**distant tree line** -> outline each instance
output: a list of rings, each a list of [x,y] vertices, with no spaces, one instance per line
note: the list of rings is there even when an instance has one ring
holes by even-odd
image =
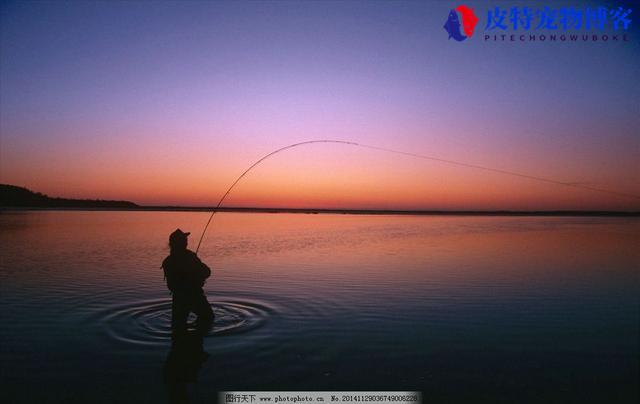
[[[44,194],[38,192],[34,192],[26,188],[7,184],[0,184],[0,207],[22,207],[45,208],[138,208],[137,204],[127,201],[102,200],[80,199],[73,199],[50,197]]]

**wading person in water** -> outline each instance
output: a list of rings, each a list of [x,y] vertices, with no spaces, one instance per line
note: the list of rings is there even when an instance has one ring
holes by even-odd
[[[187,319],[191,312],[197,315],[196,329],[204,335],[211,328],[214,318],[214,314],[202,288],[206,280],[211,274],[210,268],[202,262],[194,252],[187,249],[187,237],[190,233],[177,229],[169,236],[170,255],[164,259],[162,266],[168,287],[172,294],[172,332],[173,338],[184,334],[187,330]]]

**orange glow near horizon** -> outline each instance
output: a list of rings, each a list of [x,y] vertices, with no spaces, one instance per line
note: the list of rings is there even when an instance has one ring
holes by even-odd
[[[629,210],[639,208],[636,200],[592,191],[547,183],[377,151],[340,145],[309,145],[275,155],[258,166],[237,184],[222,206],[249,207],[359,209],[510,210],[596,209]],[[197,158],[164,157],[159,151],[143,160],[133,153],[121,157],[112,165],[107,163],[110,156],[82,155],[55,170],[46,170],[35,165],[30,170],[12,173],[18,185],[26,185],[33,190],[52,196],[128,200],[144,205],[213,206],[232,182],[258,155],[226,156],[218,150],[210,159],[204,153],[191,150]]]

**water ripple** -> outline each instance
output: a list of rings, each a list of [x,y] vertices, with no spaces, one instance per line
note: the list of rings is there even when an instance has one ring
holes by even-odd
[[[130,302],[124,305],[112,306],[97,312],[93,314],[90,320],[101,324],[106,335],[113,341],[122,343],[148,346],[167,345],[171,338],[171,299],[155,299]],[[276,311],[275,307],[255,300],[243,299],[236,299],[232,300],[210,300],[215,316],[214,326],[206,337],[216,337],[243,334],[263,326]]]

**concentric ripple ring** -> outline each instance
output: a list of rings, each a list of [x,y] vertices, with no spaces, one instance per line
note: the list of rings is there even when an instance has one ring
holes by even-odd
[[[171,338],[171,299],[156,299],[136,302],[127,305],[113,306],[96,314],[94,320],[102,323],[106,335],[113,340],[129,344],[146,345],[166,345]],[[263,326],[271,315],[276,311],[274,307],[254,300],[233,299],[235,300],[210,300],[215,317],[213,328],[206,337],[215,337],[245,333]],[[195,320],[194,315],[189,321]]]

